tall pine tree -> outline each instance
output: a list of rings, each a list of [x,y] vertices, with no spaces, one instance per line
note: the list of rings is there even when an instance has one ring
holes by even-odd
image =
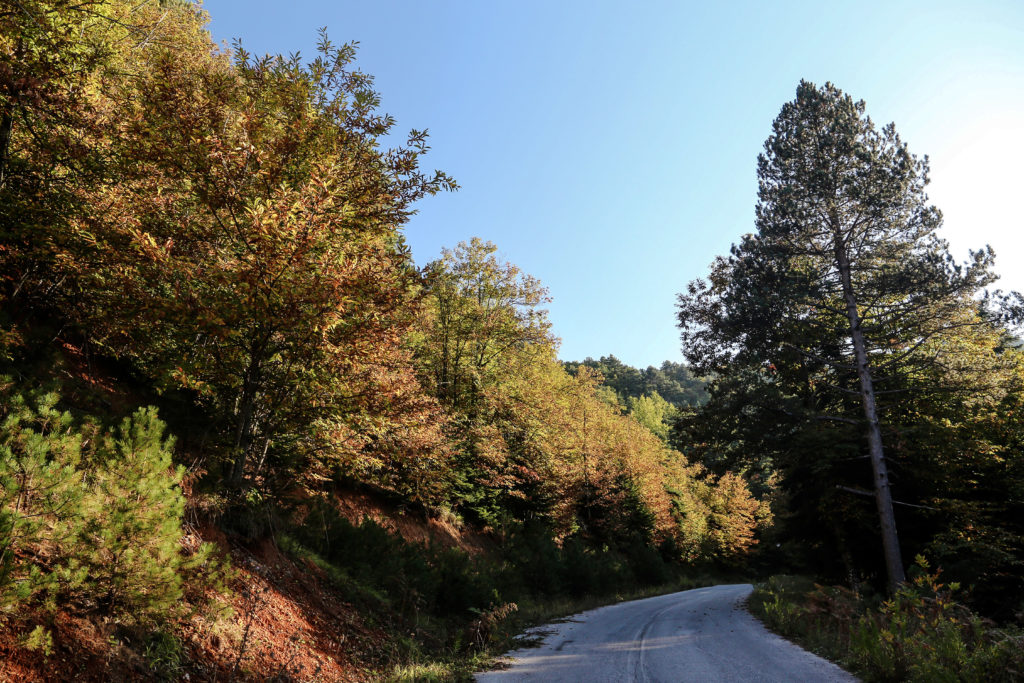
[[[879,401],[898,401],[900,378],[917,373],[937,359],[921,349],[964,325],[984,324],[984,318],[957,315],[973,305],[973,297],[993,280],[991,250],[975,252],[966,267],[955,264],[937,233],[942,214],[927,202],[928,162],[911,155],[891,124],[879,130],[865,113],[865,107],[830,84],[821,87],[801,81],[795,100],[784,105],[758,160],[759,198],[756,213],[757,234],[746,236],[727,258],[717,259],[708,282],[695,281],[679,300],[679,321],[687,359],[698,372],[716,372],[721,377],[752,371],[784,396],[798,396],[796,403],[778,405],[800,422],[830,424],[863,433],[862,449],[869,460],[890,590],[905,579],[896,527]]]

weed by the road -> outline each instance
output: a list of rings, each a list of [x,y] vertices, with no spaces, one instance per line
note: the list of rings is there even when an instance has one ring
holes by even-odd
[[[940,572],[929,573],[928,563],[919,557],[917,566],[910,572],[914,579],[889,600],[882,600],[876,596],[858,594],[845,588],[818,586],[805,577],[778,576],[757,587],[749,601],[749,607],[770,629],[795,641],[804,647],[836,662],[855,672],[867,681],[962,681],[966,682],[1017,681],[1024,679],[1024,634],[1018,629],[1001,629],[952,599],[959,586],[940,582]]]

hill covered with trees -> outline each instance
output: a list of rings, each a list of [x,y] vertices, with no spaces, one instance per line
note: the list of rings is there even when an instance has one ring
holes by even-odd
[[[214,44],[199,6],[177,0],[23,0],[0,7],[0,679],[351,680],[463,675],[524,621],[641,591],[695,584],[701,575],[802,573],[836,585],[788,593],[789,580],[774,579],[756,602],[779,630],[828,634],[863,675],[883,679],[1017,675],[1024,572],[1024,359],[1017,334],[1021,297],[993,292],[994,260],[988,249],[956,264],[939,234],[941,215],[927,200],[928,168],[889,126],[877,128],[856,101],[834,87],[803,82],[777,119],[760,159],[756,228],[678,298],[685,363],[636,370],[614,357],[560,363],[546,310],[548,291],[481,238],[459,243],[419,269],[405,241],[420,199],[458,187],[446,173],[422,169],[429,137],[413,129],[401,144],[369,76],[356,68],[356,47],[322,38],[314,58],[254,55]]]
[[[598,391],[606,403],[637,420],[664,441],[678,448],[671,440],[673,428],[681,416],[707,400],[706,381],[695,377],[686,365],[665,360],[659,368],[652,366],[642,370],[624,364],[612,354],[597,361],[589,357],[583,361],[570,361],[563,364],[569,374],[577,375],[582,367],[591,372],[596,372],[603,378]]]
[[[643,370],[626,365],[613,355],[608,355],[596,361],[589,357],[583,361],[571,361],[564,364],[569,372],[575,374],[582,365],[600,373],[603,378],[603,384],[613,389],[619,403],[625,405],[631,399],[638,399],[657,394],[677,409],[702,404],[708,399],[705,389],[706,381],[695,376],[686,365],[665,360],[660,367],[650,366]]]
[[[413,129],[402,146],[388,147],[395,121],[379,111],[371,77],[355,68],[355,47],[322,37],[316,58],[258,56],[212,43],[203,11],[188,2],[26,0],[0,12],[0,646],[3,677],[166,678],[366,678],[424,661],[468,661],[520,604],[564,597],[611,596],[742,563],[771,515],[736,473],[709,471],[668,447],[657,425],[608,401],[602,371],[628,404],[664,393],[668,401],[697,402],[701,393],[680,365],[632,376],[622,365],[562,367],[543,307],[548,295],[539,282],[494,256],[495,246],[481,240],[460,244],[424,269],[416,268],[403,238],[418,199],[457,188],[453,178],[420,168],[428,137]],[[416,528],[447,530],[456,541],[442,544],[434,532],[414,538]],[[361,520],[369,506],[389,513]]]

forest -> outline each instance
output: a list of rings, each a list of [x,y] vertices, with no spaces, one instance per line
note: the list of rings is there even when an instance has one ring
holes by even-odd
[[[758,166],[757,227],[678,297],[678,321],[686,363],[634,369],[613,356],[561,363],[542,283],[498,256],[496,244],[474,237],[419,268],[404,238],[423,197],[459,189],[455,177],[422,168],[430,139],[415,128],[395,147],[396,122],[382,111],[372,77],[358,69],[356,46],[321,35],[317,56],[257,56],[213,42],[203,9],[184,0],[17,0],[0,8],[0,679],[343,680],[463,677],[505,646],[536,605],[576,606],[713,581],[798,574],[838,588],[854,626],[874,624],[889,648],[859,670],[913,678],[932,644],[920,634],[942,626],[961,653],[948,671],[1018,671],[1010,645],[1024,616],[1024,427],[1019,295],[994,291],[994,256],[984,249],[958,265],[940,236],[941,214],[926,201],[927,161],[911,155],[892,127],[876,128],[860,104],[834,87],[803,82],[777,119]],[[775,579],[762,590],[767,622],[783,632],[825,596],[823,587],[787,593]],[[937,616],[920,606],[906,632],[893,636],[886,616],[951,587],[958,587],[953,608]]]
[[[325,583],[400,649],[463,652],[465,628],[532,596],[604,595],[671,581],[693,566],[732,565],[747,553],[771,515],[735,473],[712,473],[666,445],[667,401],[700,392],[681,367],[668,367],[660,383],[622,387],[623,399],[609,402],[599,367],[563,368],[544,308],[548,295],[541,283],[495,256],[496,246],[480,239],[457,245],[424,268],[416,268],[402,235],[419,198],[457,188],[447,174],[420,169],[428,138],[414,129],[400,148],[381,145],[395,123],[379,111],[372,78],[354,67],[355,47],[322,39],[315,59],[257,57],[213,44],[202,12],[189,3],[66,2],[22,2],[2,14],[3,133],[0,160],[2,294],[1,579],[6,653],[26,671],[40,671],[58,656],[85,659],[68,620],[118,643],[163,676],[257,673],[245,652],[245,633],[229,633],[247,618],[246,554],[269,540],[287,558],[317,567]],[[383,531],[379,520],[345,518],[338,502],[368,495],[399,512],[481,536],[483,551],[417,544]],[[340,666],[387,667],[406,655],[357,652],[335,654]],[[210,637],[229,641],[237,656],[203,651]],[[228,636],[195,632],[196,619]]]

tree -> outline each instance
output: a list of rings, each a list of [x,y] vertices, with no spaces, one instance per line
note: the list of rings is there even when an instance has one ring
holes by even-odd
[[[416,345],[422,383],[439,401],[451,417],[447,433],[457,449],[452,485],[461,505],[489,523],[495,523],[501,509],[526,504],[533,511],[546,510],[551,495],[544,454],[522,446],[528,439],[523,430],[512,427],[523,413],[505,400],[511,387],[516,386],[535,364],[544,364],[556,345],[542,304],[548,301],[547,293],[538,280],[520,271],[515,265],[497,259],[495,244],[475,238],[443,253],[441,258],[428,266],[429,277],[423,313],[422,337]]]
[[[216,46],[204,26],[207,15],[190,2],[131,3],[120,0],[27,0],[0,8],[0,289],[2,326],[36,315],[81,336],[90,347],[130,363],[162,390],[183,390],[202,403],[220,439],[231,444],[221,472],[234,488],[305,461],[319,478],[335,469],[374,470],[378,479],[426,481],[422,475],[437,464],[436,402],[420,392],[404,337],[417,318],[419,275],[400,232],[419,197],[456,186],[444,173],[426,174],[418,166],[427,149],[426,132],[412,130],[405,145],[382,146],[395,121],[381,112],[371,77],[354,68],[355,44],[333,45],[324,35],[316,58],[251,57],[239,46],[230,54]],[[17,332],[0,329],[0,345],[19,344]]]
[[[554,347],[543,303],[550,301],[547,291],[538,280],[522,272],[513,264],[501,261],[494,255],[498,247],[475,237],[468,243],[462,242],[453,250],[444,250],[441,258],[427,267],[434,275],[429,291],[428,328],[431,341],[422,348],[422,357],[436,394],[446,406],[468,409],[490,383],[493,375],[515,351],[531,345]]]
[[[424,385],[434,391],[449,414],[448,433],[458,450],[453,471],[454,507],[496,527],[510,521],[539,523],[561,540],[575,535],[595,545],[624,549],[662,544],[676,548],[675,558],[690,560],[741,554],[752,545],[753,522],[741,502],[750,495],[742,481],[726,490],[699,467],[689,467],[653,432],[665,433],[665,418],[675,409],[656,393],[642,395],[642,373],[610,357],[602,360],[612,371],[637,380],[637,396],[628,395],[632,415],[624,415],[616,393],[589,361],[579,364],[560,364],[542,305],[547,294],[539,282],[496,258],[494,245],[475,239],[447,252],[432,267],[424,331],[417,348]],[[699,539],[687,530],[700,518],[709,532]],[[673,497],[695,501],[685,510],[673,510]],[[721,494],[726,503],[712,504],[711,497]],[[733,526],[719,534],[727,517]],[[715,534],[729,542],[708,541]],[[647,376],[657,376],[658,370],[650,367]]]
[[[44,558],[64,555],[78,533],[83,488],[80,467],[82,434],[72,431],[72,416],[55,408],[58,398],[55,393],[43,394],[32,401],[10,390],[10,377],[0,377],[0,398],[4,399],[0,412],[0,608],[6,609],[40,596],[52,604],[63,574],[64,583],[78,584],[85,578],[80,571],[46,571]]]
[[[81,515],[83,522],[80,536],[73,551],[80,566],[87,569],[86,587],[99,607],[107,613],[127,613],[140,620],[164,618],[175,610],[183,595],[183,573],[210,559],[211,547],[204,545],[197,554],[185,558],[181,544],[185,499],[180,487],[186,468],[172,465],[173,437],[163,438],[164,424],[158,419],[156,409],[148,406],[123,420],[117,432],[106,434],[97,454],[95,468],[88,474],[89,488],[83,497]]]
[[[636,399],[657,393],[677,409],[702,404],[708,398],[704,389],[705,380],[695,377],[686,365],[665,360],[659,368],[650,366],[642,370],[626,365],[612,354],[595,361],[590,357],[582,361],[568,361],[563,364],[570,373],[575,373],[582,365],[598,371],[604,378],[604,385],[612,389],[618,394],[620,402],[624,403],[630,398]]]
[[[756,213],[757,234],[745,236],[728,257],[716,260],[709,281],[694,281],[679,299],[679,319],[686,358],[700,372],[751,372],[765,385],[774,385],[790,396],[798,396],[797,406],[778,405],[802,421],[825,422],[862,428],[873,473],[873,486],[890,590],[905,580],[893,510],[889,469],[883,443],[881,393],[889,403],[899,394],[898,380],[935,363],[935,356],[920,352],[926,343],[983,320],[975,316],[966,321],[957,313],[974,305],[972,297],[993,281],[991,250],[976,251],[966,266],[954,264],[945,242],[936,236],[942,214],[927,202],[928,163],[911,155],[891,124],[879,130],[864,112],[866,107],[828,83],[821,88],[802,80],[795,100],[783,106],[758,162],[759,196]]]
[[[334,46],[324,35],[316,59],[269,57],[255,60],[239,47],[232,58],[218,51],[196,15],[181,12],[171,40],[130,55],[131,72],[103,91],[101,105],[115,114],[103,119],[117,180],[94,189],[86,207],[71,218],[71,238],[57,247],[61,267],[77,285],[72,319],[101,349],[132,362],[161,388],[190,390],[205,405],[230,449],[223,478],[236,489],[272,472],[294,472],[299,462],[317,479],[338,469],[375,471],[393,481],[402,461],[423,455],[424,464],[434,461],[436,405],[419,391],[404,337],[416,318],[416,291],[421,281],[400,233],[416,199],[455,186],[445,174],[426,175],[417,164],[427,149],[425,132],[411,131],[407,144],[389,150],[378,144],[395,122],[377,111],[379,100],[369,77],[353,67],[355,45]]]
[[[155,33],[153,7],[114,0],[25,0],[0,6],[0,301],[4,303],[2,314],[48,303],[67,286],[67,275],[55,271],[59,256],[54,246],[66,244],[71,234],[67,220],[79,210],[89,193],[104,177],[109,156],[106,145],[101,144],[95,93],[103,89],[104,75],[119,67],[117,56],[146,42],[141,38]]]
[[[673,420],[677,412],[674,406],[663,398],[655,391],[650,395],[645,395],[638,398],[631,397],[627,398],[627,407],[630,415],[657,436],[664,441],[668,441],[670,424]]]

